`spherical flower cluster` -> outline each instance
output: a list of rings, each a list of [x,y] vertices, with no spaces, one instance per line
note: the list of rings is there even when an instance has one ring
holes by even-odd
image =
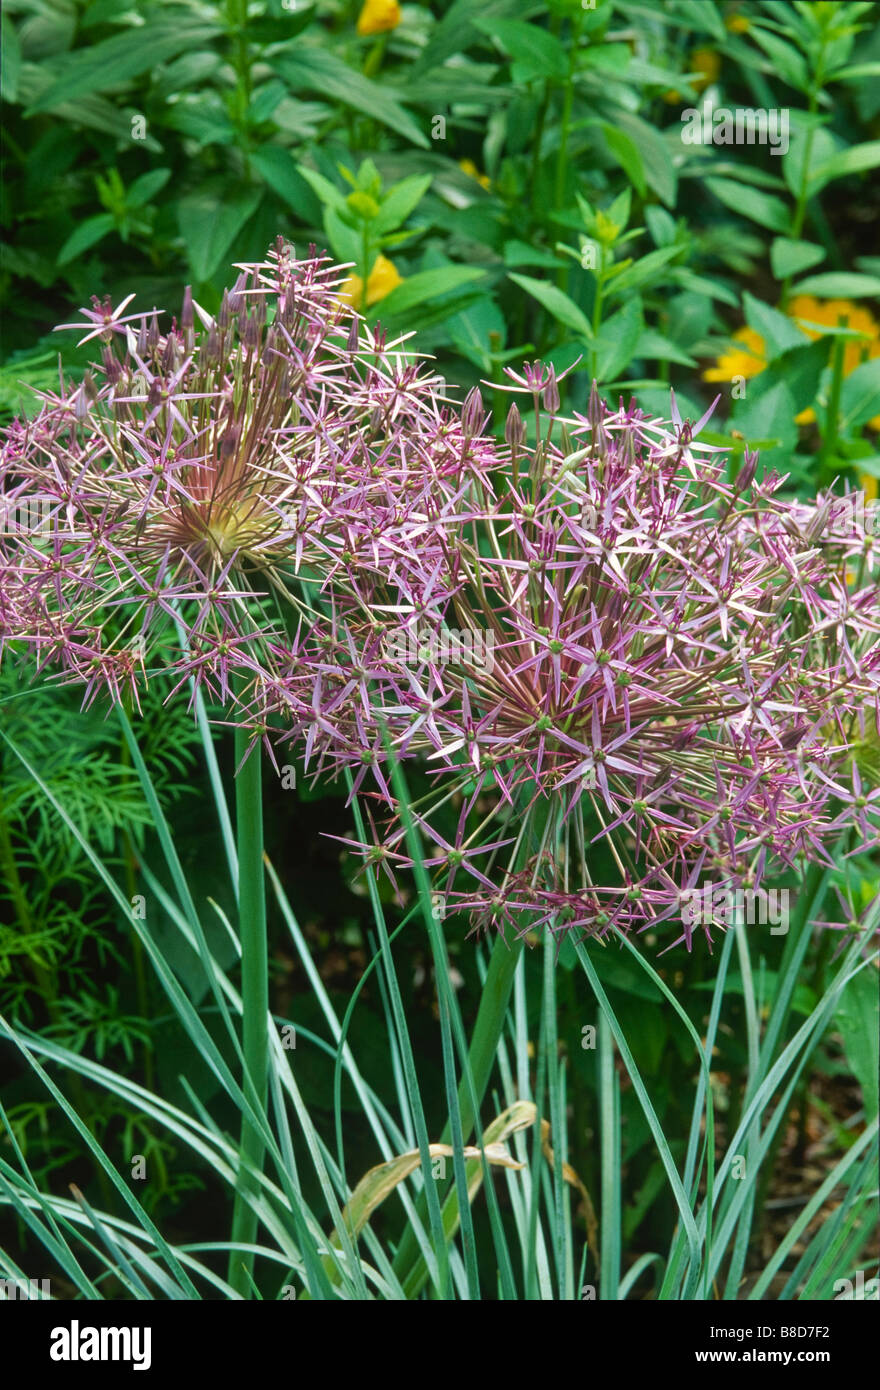
[[[698,441],[702,422],[651,419],[634,404],[610,412],[593,389],[587,411],[563,419],[554,369],[530,364],[500,385],[532,408],[510,407],[501,444],[490,435],[479,391],[453,410],[411,355],[370,332],[338,293],[342,273],[314,255],[300,262],[280,243],[264,264],[246,267],[214,318],[186,298],[180,320],[161,333],[157,318],[99,304],[86,313],[103,355],[81,386],[46,398],[36,419],[10,428],[0,458],[0,504],[47,503],[46,524],[0,535],[0,645],[28,648],[93,694],[104,688],[117,700],[155,668],[171,672],[176,689],[204,684],[234,722],[298,758],[310,777],[347,775],[367,804],[374,839],[357,847],[368,870],[395,876],[412,865],[389,762],[404,762],[419,793],[411,806],[441,907],[488,929],[593,934],[669,925],[692,944],[682,903],[700,885],[757,890],[769,872],[816,860],[878,840],[877,764],[862,756],[880,731],[880,652],[874,541],[848,500],[785,501],[778,477],[759,479],[752,454],[731,482],[720,451]]]
[[[357,788],[372,774],[389,816],[383,843],[360,847],[367,861],[389,872],[409,864],[402,821],[384,769],[389,746],[398,758],[424,757],[437,791],[414,807],[445,911],[465,910],[484,926],[601,932],[682,920],[681,902],[699,881],[756,890],[768,869],[823,858],[852,822],[866,841],[876,839],[878,797],[863,787],[853,749],[877,736],[880,653],[873,542],[856,515],[845,528],[831,498],[818,507],[781,500],[779,478],[755,482],[757,458],[748,456],[736,483],[727,482],[717,450],[695,442],[699,426],[650,420],[634,406],[609,414],[594,393],[588,415],[560,422],[553,372],[530,367],[511,388],[533,397],[538,438],[530,445],[517,407],[510,410],[505,450],[473,440],[459,471],[436,481],[434,529],[441,550],[379,604],[370,586],[358,606],[342,599],[315,637],[313,659],[289,686],[285,714],[310,766],[356,769]]]
[[[264,263],[245,267],[213,317],[186,296],[180,318],[163,330],[158,312],[130,314],[98,300],[84,315],[101,357],[77,387],[46,396],[37,418],[12,425],[0,452],[0,647],[17,640],[35,651],[41,665],[58,666],[91,697],[101,688],[134,696],[149,669],[161,668],[209,687],[213,697],[256,711],[268,687],[295,664],[299,633],[315,620],[314,599],[329,574],[340,590],[355,553],[362,573],[404,563],[426,528],[425,493],[432,471],[451,466],[461,435],[433,380],[400,347],[371,332],[337,293],[342,272],[317,256],[298,261],[281,240]]]

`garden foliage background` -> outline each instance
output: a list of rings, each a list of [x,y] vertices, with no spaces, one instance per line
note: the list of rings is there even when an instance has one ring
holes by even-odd
[[[880,409],[880,182],[880,12],[876,3],[674,0],[456,0],[450,4],[276,0],[120,4],[118,0],[8,0],[3,9],[3,327],[0,412],[32,415],[44,391],[83,375],[95,349],[52,331],[96,295],[178,313],[184,286],[213,314],[236,262],[260,261],[279,233],[304,254],[311,243],[352,267],[344,291],[367,320],[435,358],[456,399],[478,384],[503,433],[502,370],[537,358],[556,367],[563,412],[586,409],[593,378],[610,406],[633,394],[650,414],[696,419],[721,395],[700,440],[729,450],[732,478],[751,448],[804,499],[833,484],[878,496]],[[526,1100],[551,1124],[506,1135],[525,1167],[475,1193],[450,1270],[406,1258],[405,1222],[419,1223],[394,1197],[374,1212],[368,1241],[392,1252],[379,1287],[500,1297],[747,1297],[834,1297],[835,1280],[868,1270],[877,1239],[870,1137],[877,1113],[876,961],[835,992],[842,942],[877,929],[878,856],[866,851],[801,884],[802,915],[787,936],[754,926],[719,978],[719,941],[660,955],[664,941],[641,939],[654,979],[617,945],[589,952],[620,1033],[586,1045],[599,1013],[572,944],[525,953],[483,1119]],[[199,913],[216,970],[236,978],[235,891],[225,868],[215,789],[234,774],[231,736],[199,725],[154,682],[136,725],[146,784],[115,715],[7,660],[0,671],[3,738],[0,795],[0,1012],[54,1077],[54,1092],[20,1051],[6,1045],[0,1161],[0,1242],[5,1277],[51,1270],[55,1294],[175,1297],[186,1284],[169,1263],[161,1277],[146,1259],[152,1221],[175,1250],[228,1236],[216,1213],[241,1107],[160,984],[107,879],[145,907],[151,937],[228,1060],[203,961],[181,927],[180,874]],[[353,1276],[297,1254],[379,1158],[415,1145],[417,1126],[394,992],[376,957],[405,914],[382,881],[370,892],[339,838],[356,836],[345,786],[268,776],[264,792],[271,1010],[280,1029],[293,1027],[297,1126],[297,1188],[308,1213],[255,1265],[262,1294],[366,1292]],[[428,934],[410,923],[393,947],[427,1135],[438,1141],[451,1119],[444,987]],[[716,1255],[703,1217],[699,1284],[686,1278],[681,1203],[669,1184],[670,1166],[689,1169],[695,1214],[707,1191],[692,1162],[705,1104],[704,1072],[670,994],[713,1050],[708,1066],[718,1166],[745,1116],[751,1168],[740,1194],[729,1176],[720,1200]],[[683,113],[711,106],[787,113],[786,138],[772,145],[687,142]],[[485,974],[485,949],[455,916],[443,924],[452,992],[469,1032]],[[196,1285],[229,1296],[214,1255],[202,1254]],[[138,1196],[135,1219],[98,1149]],[[877,786],[880,755],[865,748],[863,777]],[[795,1037],[797,1069],[772,1071]],[[649,1086],[653,1127],[633,1071]]]

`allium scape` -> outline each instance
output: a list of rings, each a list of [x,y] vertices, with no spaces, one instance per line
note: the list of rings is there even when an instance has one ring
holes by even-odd
[[[824,862],[852,828],[851,850],[878,840],[878,794],[862,750],[876,743],[880,726],[880,653],[874,542],[854,508],[848,530],[834,523],[834,500],[787,501],[782,477],[760,477],[751,453],[733,478],[721,451],[697,440],[704,422],[650,419],[634,402],[611,411],[593,388],[586,411],[563,419],[554,369],[533,363],[497,386],[527,403],[510,405],[502,444],[491,436],[478,390],[454,408],[402,340],[389,344],[338,295],[345,273],[311,251],[302,261],[280,240],[263,264],[244,267],[214,318],[185,296],[181,318],[163,331],[157,313],[132,315],[98,303],[85,314],[102,356],[80,386],[45,397],[39,414],[8,429],[0,463],[0,500],[51,500],[44,526],[2,536],[0,641],[7,654],[26,649],[95,696],[103,688],[117,701],[159,669],[174,675],[174,691],[202,686],[267,747],[290,746],[312,777],[352,770],[354,790],[368,793],[376,841],[358,847],[370,872],[411,867],[387,761],[419,759],[433,790],[412,806],[444,916],[465,911],[475,926],[522,934],[537,928],[587,935],[670,925],[673,941],[693,938],[682,903],[706,879],[722,889],[755,891],[770,871]],[[473,660],[473,643],[444,640],[450,631],[478,638],[493,659]]]

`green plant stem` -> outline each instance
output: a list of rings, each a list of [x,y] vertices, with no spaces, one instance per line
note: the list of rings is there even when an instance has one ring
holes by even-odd
[[[841,333],[835,337],[832,358],[832,378],[829,393],[826,422],[820,455],[820,464],[821,476],[825,475],[837,445],[841,395],[844,376],[844,368],[846,340]],[[840,315],[837,321],[838,328],[842,328],[846,322],[845,316]]]
[[[265,1111],[267,1094],[269,1031],[268,964],[263,852],[261,751],[258,744],[241,766],[236,779],[236,805],[240,933],[242,953],[242,981],[244,1093],[257,1112]],[[236,1193],[231,1240],[242,1243],[253,1243],[257,1232],[257,1215],[248,1202],[248,1195],[257,1190],[264,1154],[264,1142],[259,1130],[245,1116],[242,1122],[240,1156],[255,1172],[241,1172]],[[244,1297],[251,1297],[253,1254],[231,1251],[229,1262],[229,1284]],[[246,756],[249,745],[248,731],[236,728],[235,741],[236,766]]]
[[[621,1242],[620,1141],[619,1120],[619,1082],[615,1067],[614,1043],[607,1016],[601,1007],[598,1014],[598,1074],[597,1089],[599,1098],[601,1158],[601,1193],[600,1292],[603,1301],[616,1301],[619,1297]]]
[[[463,1078],[458,1092],[462,1126],[462,1143],[468,1144],[476,1119],[471,1098],[473,1094],[478,1106],[486,1091],[494,1064],[498,1043],[501,1037],[517,965],[522,955],[524,940],[518,937],[509,945],[499,934],[494,943],[468,1053],[468,1065],[472,1086]],[[420,1257],[412,1227],[404,1231],[394,1263],[395,1272],[406,1271],[408,1275]],[[425,1195],[420,1193],[417,1203],[418,1217],[424,1222],[427,1211]],[[451,1138],[451,1126],[447,1123],[440,1142],[449,1143]],[[412,1288],[407,1284],[407,1293],[412,1296]]]
[[[226,0],[226,22],[232,45],[232,64],[236,74],[236,124],[238,128],[246,178],[250,178],[250,166],[248,146],[247,120],[251,97],[250,55],[247,36],[247,22],[248,0]]]
[[[371,269],[370,260],[370,234],[368,221],[364,220],[362,226],[362,234],[361,238],[362,248],[362,267],[361,274],[362,282],[360,312],[366,312],[367,304],[367,284]]]
[[[379,36],[367,55],[363,67],[363,75],[371,79],[377,75],[381,67],[389,36],[386,31]]]
[[[796,241],[801,238],[808,204],[809,171],[815,132],[815,125],[811,123],[806,136],[803,164],[795,211],[792,221],[791,238]],[[824,53],[824,45],[819,58],[817,71],[809,95],[809,116],[814,118],[818,110],[818,93],[821,88]],[[781,288],[781,309],[786,310],[791,288],[792,276],[787,276]]]
[[[579,9],[572,18],[569,40],[569,66],[565,84],[560,129],[560,136],[555,173],[554,206],[558,212],[563,206],[568,165],[568,141],[573,107],[575,59],[582,20],[582,13]],[[561,267],[558,277],[559,288],[565,288],[566,270]]]
[[[598,252],[598,264],[596,270],[596,284],[592,318],[593,342],[598,338],[601,327],[603,303],[605,248],[603,244],[597,242]],[[598,352],[594,349],[590,350],[590,374],[591,380],[596,380],[598,365]]]
[[[132,961],[138,1012],[143,1020],[148,1021],[149,1009],[143,947],[137,932],[133,930],[131,935]],[[132,839],[127,829],[123,829],[122,835],[124,856],[124,869],[127,895],[132,903],[137,891],[136,870],[137,860]],[[148,1090],[154,1090],[154,1072],[151,1046],[148,1040],[144,1043],[142,1060],[144,1069],[145,1084]],[[127,741],[123,736],[120,759],[123,766],[131,769],[131,756]],[[126,712],[130,715],[131,709],[129,700]]]

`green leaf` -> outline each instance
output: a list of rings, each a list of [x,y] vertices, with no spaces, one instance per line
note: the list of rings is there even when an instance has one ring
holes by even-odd
[[[178,208],[178,221],[186,252],[195,280],[200,283],[210,278],[221,262],[235,238],[257,207],[262,196],[262,189],[253,188],[219,197],[203,190],[181,199]]]
[[[805,60],[795,47],[781,39],[774,34],[755,25],[750,29],[750,35],[772,60],[775,73],[790,86],[799,91],[808,91],[809,77]]]
[[[678,229],[674,218],[665,209],[650,203],[644,210],[645,221],[656,247],[660,248],[672,244],[676,239]]]
[[[783,200],[733,180],[718,178],[708,178],[705,186],[722,203],[736,213],[778,232],[785,233],[789,230],[789,209]]]
[[[381,86],[350,67],[340,57],[326,49],[303,45],[298,40],[293,47],[284,47],[274,52],[269,61],[282,78],[295,90],[313,91],[352,107],[391,129],[415,145],[428,148],[431,142],[403,105],[391,94],[387,80]]]
[[[763,337],[766,345],[768,362],[790,348],[804,346],[804,335],[795,325],[789,317],[746,292],[743,296],[743,305],[746,323]]]
[[[127,208],[137,208],[150,202],[171,177],[171,170],[166,168],[159,168],[138,177],[126,191],[125,199]]]
[[[28,114],[50,110],[74,98],[115,88],[147,72],[180,53],[204,47],[221,32],[216,24],[192,24],[177,16],[172,19],[145,24],[98,43],[81,48],[66,56],[59,66],[54,78],[31,105]]]
[[[811,173],[811,180],[816,180],[817,190],[835,179],[874,168],[880,165],[880,141],[870,141],[853,146],[836,154],[834,158],[822,164]]]
[[[682,249],[678,244],[660,248],[650,252],[609,280],[606,288],[608,295],[629,294],[633,289],[641,287],[659,278],[664,267],[672,260],[680,256]]]
[[[503,256],[505,265],[511,267],[529,265],[553,269],[560,267],[563,263],[559,257],[548,251],[516,239],[512,239],[505,242],[503,248]]]
[[[330,180],[320,173],[303,164],[297,164],[297,170],[301,176],[311,188],[322,206],[327,207],[332,207],[342,218],[346,218],[349,214],[346,195]]]
[[[614,124],[617,129],[631,138],[640,154],[648,186],[654,190],[665,205],[671,208],[675,206],[677,195],[677,173],[667,143],[654,127],[631,112],[620,109],[615,112]]]
[[[794,276],[823,260],[826,254],[825,248],[810,242],[782,237],[776,237],[770,246],[770,258],[772,273],[777,280],[784,280]]]
[[[286,90],[283,83],[276,79],[272,79],[260,87],[254,94],[248,108],[248,119],[251,124],[257,125],[269,120],[280,103],[286,96]]]
[[[814,182],[817,170],[823,165],[833,160],[839,151],[839,141],[826,129],[814,121],[793,131],[788,149],[781,158],[782,173],[785,183],[794,198],[798,198],[806,175],[808,193],[815,191]]]
[[[861,80],[867,77],[880,77],[880,62],[867,62],[842,68],[831,74],[831,79],[835,81],[854,81]]]
[[[448,326],[452,343],[461,354],[476,365],[484,376],[492,370],[492,359],[489,334],[496,333],[498,343],[505,343],[507,327],[503,313],[490,296],[484,294],[470,307],[449,320]]]
[[[0,42],[2,46],[0,53],[0,98],[11,103],[17,100],[18,86],[22,57],[18,33],[5,12],[0,18]]]
[[[585,314],[566,293],[553,284],[511,272],[509,278],[517,284],[540,303],[556,320],[576,333],[588,339],[594,338],[592,328]]]
[[[632,61],[632,53],[627,43],[606,42],[583,50],[578,54],[578,64],[581,70],[600,78],[604,74],[612,74],[619,77],[630,72]]]
[[[670,15],[671,23],[682,23],[684,27],[711,35],[720,43],[725,41],[728,37],[723,24],[721,15],[715,5],[707,6],[703,0],[681,0]]]
[[[425,301],[434,299],[469,282],[482,278],[484,271],[478,267],[456,266],[449,265],[420,272],[409,277],[374,307],[374,313],[380,313],[383,321],[392,315],[402,313]]]
[[[266,145],[251,155],[251,161],[269,187],[294,213],[301,224],[317,226],[321,221],[321,203],[289,151],[277,145]]]
[[[334,208],[328,206],[324,213],[324,227],[334,254],[341,263],[351,262],[356,266],[362,259],[363,255],[362,240],[358,232],[341,218]],[[376,244],[371,242],[371,247]]]
[[[671,361],[692,368],[697,366],[696,360],[665,336],[649,328],[642,332],[637,343],[634,354],[637,358],[649,360]]]
[[[697,275],[684,266],[675,266],[670,271],[670,279],[684,291],[718,300],[734,308],[739,308],[739,296],[730,288],[715,278]]]
[[[627,133],[608,123],[602,123],[602,130],[610,153],[623,170],[641,197],[645,196],[647,189],[644,167],[638,147]]]
[[[754,449],[760,440],[769,441],[761,450],[762,463],[774,462],[784,454],[788,455],[796,448],[798,433],[794,418],[797,412],[792,395],[786,383],[780,380],[773,382],[768,390],[761,390],[762,373],[748,383],[748,396],[735,404],[734,425],[745,437],[745,443]]]
[[[498,40],[514,61],[512,76],[515,83],[526,82],[539,78],[566,78],[568,71],[568,56],[561,42],[547,30],[520,20],[510,20],[482,17],[474,21],[476,27],[493,39]]]
[[[814,406],[823,372],[829,361],[829,339],[823,338],[782,352],[760,375],[759,391],[763,392],[779,382],[783,382],[789,390],[796,414]]]
[[[382,200],[379,214],[373,219],[372,232],[382,235],[395,230],[403,224],[424,196],[432,182],[432,175],[410,175],[393,186]]]
[[[880,358],[875,358],[861,364],[844,380],[841,397],[842,429],[847,430],[859,428],[869,420],[880,415]]]
[[[164,118],[167,126],[193,139],[203,146],[232,144],[237,138],[236,130],[229,118],[225,105],[220,99],[219,94],[213,91],[205,91],[194,97],[188,95],[171,106]]]
[[[880,277],[848,272],[830,272],[810,277],[796,285],[793,290],[793,294],[806,294],[821,298],[854,298],[875,297],[880,295]]]
[[[598,358],[597,368],[599,381],[610,382],[619,379],[634,356],[643,328],[643,319],[640,299],[636,295],[626,301],[622,308],[602,324],[596,343]]]
[[[848,1062],[862,1089],[865,1103],[866,1119],[870,1121],[877,1117],[878,1109],[878,1078],[877,1074],[878,1030],[877,992],[876,971],[867,966],[849,981],[843,993],[834,1019],[842,1035]]]
[[[434,25],[429,40],[412,70],[420,77],[427,70],[446,63],[447,59],[466,50],[474,41],[477,22],[490,16],[499,19],[509,15],[520,19],[527,18],[534,12],[543,11],[546,7],[538,0],[456,0]],[[445,71],[455,72],[454,68]]]
[[[77,227],[64,243],[58,254],[57,261],[60,266],[78,257],[85,250],[99,242],[115,226],[113,216],[108,213],[102,213],[88,219]]]

